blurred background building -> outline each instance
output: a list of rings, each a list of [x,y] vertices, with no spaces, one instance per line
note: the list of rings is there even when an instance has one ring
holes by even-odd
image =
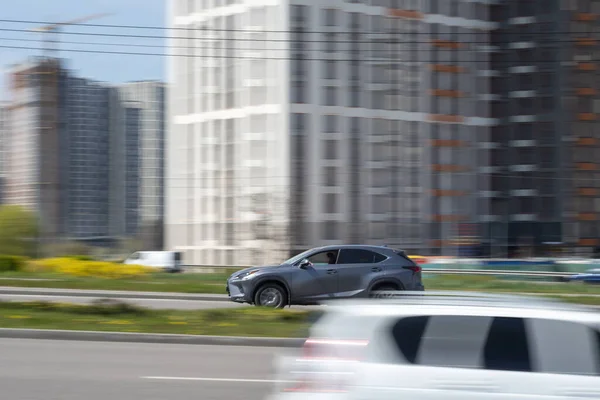
[[[480,2],[440,1],[402,2],[375,0],[366,4],[332,2],[226,6],[171,0],[169,7],[171,28],[183,28],[171,40],[169,111],[166,232],[166,247],[187,250],[187,262],[206,264],[244,264],[278,260],[312,246],[336,243],[382,243],[432,255],[505,256],[542,253],[546,245],[564,243],[583,253],[597,245],[598,240],[597,125],[597,70],[590,33],[598,23],[598,3],[551,0]]]
[[[0,204],[2,204],[4,199],[5,173],[6,157],[5,146],[6,140],[6,136],[8,133],[8,127],[9,119],[8,121],[9,112],[8,103],[6,102],[0,101]]]
[[[160,82],[134,83],[115,86],[78,77],[64,66],[64,61],[56,58],[35,58],[13,68],[10,74],[12,83],[10,109],[10,126],[6,136],[7,174],[6,203],[26,206],[38,214],[42,230],[42,242],[49,244],[64,241],[77,241],[95,245],[110,246],[120,239],[133,238],[143,240],[142,246],[152,249],[162,248],[162,229],[159,225],[162,211],[162,166],[164,87]]]

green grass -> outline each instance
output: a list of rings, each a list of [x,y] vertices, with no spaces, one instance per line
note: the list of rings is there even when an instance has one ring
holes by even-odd
[[[436,275],[434,276],[425,274],[424,283],[427,290],[455,290],[474,291],[497,292],[520,293],[562,294],[600,295],[600,285],[590,285],[579,283],[559,283],[532,281],[515,281],[501,279],[491,276],[442,275]]]
[[[0,328],[56,329],[63,330],[86,330],[101,331],[209,335],[265,337],[301,337],[306,335],[308,325],[307,318],[309,313],[305,311],[277,310],[254,308],[202,310],[196,311],[162,310],[151,310],[119,302],[104,301],[89,305],[80,305],[43,302],[0,302]]]
[[[23,287],[54,288],[100,290],[116,290],[193,293],[225,294],[225,282],[228,274],[217,273],[213,274],[208,273],[180,274],[158,273],[144,277],[120,279],[114,279],[72,276],[63,274],[47,273],[31,273],[21,272],[19,273],[0,273],[0,286]],[[38,280],[26,280],[28,279],[40,279]]]
[[[0,286],[54,288],[104,290],[120,290],[166,292],[221,294],[225,294],[225,279],[235,270],[229,270],[225,273],[200,273],[178,274],[158,273],[139,278],[113,279],[86,277],[79,277],[61,274],[43,273],[13,272],[0,273]],[[533,281],[521,281],[501,279],[491,276],[441,275],[424,274],[424,281],[426,290],[455,290],[522,293],[600,295],[600,285],[589,285],[578,283],[544,283]],[[21,280],[28,279],[49,279],[47,280]]]

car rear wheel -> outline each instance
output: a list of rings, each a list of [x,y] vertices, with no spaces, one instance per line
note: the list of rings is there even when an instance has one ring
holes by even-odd
[[[254,299],[254,304],[258,306],[274,308],[281,308],[285,307],[286,303],[286,292],[280,285],[268,283],[259,288],[256,292]]]
[[[396,291],[399,289],[397,287],[390,285],[383,285],[377,287],[372,290],[371,291],[369,295],[370,298],[388,298],[392,296],[388,293],[385,292],[391,292]]]

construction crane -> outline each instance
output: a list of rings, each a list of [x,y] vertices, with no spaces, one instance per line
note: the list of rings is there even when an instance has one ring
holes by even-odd
[[[49,58],[55,54],[58,50],[59,39],[58,36],[62,27],[66,25],[73,25],[81,23],[111,15],[107,13],[100,14],[95,14],[66,21],[47,25],[30,30],[36,32],[41,32],[46,34],[44,40],[44,54]]]

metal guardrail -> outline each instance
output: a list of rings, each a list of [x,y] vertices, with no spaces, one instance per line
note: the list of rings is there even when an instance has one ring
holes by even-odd
[[[548,277],[563,278],[579,274],[574,272],[539,271],[500,270],[482,269],[458,269],[436,268],[423,268],[423,273],[430,274],[437,274],[442,275],[446,274],[451,275],[480,275],[503,276],[543,277]],[[217,270],[250,268],[250,266],[225,266],[203,265],[184,265],[184,269],[197,269],[208,270],[213,269]]]

